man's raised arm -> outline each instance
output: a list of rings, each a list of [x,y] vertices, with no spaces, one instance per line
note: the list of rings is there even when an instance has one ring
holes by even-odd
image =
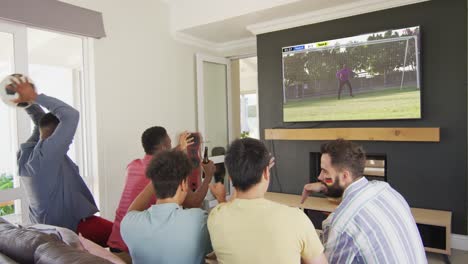
[[[205,172],[205,178],[202,183],[199,187],[195,192],[189,191],[185,200],[183,204],[183,207],[188,208],[200,208],[202,205],[208,191],[210,183],[216,169],[215,165],[211,160],[209,163],[205,164],[202,163],[202,167],[204,172]]]
[[[60,155],[66,154],[72,142],[78,125],[79,119],[79,112],[72,107],[56,98],[51,97],[41,94],[36,97],[36,102],[42,106],[46,107],[49,111],[57,117],[60,121],[58,125],[55,129],[52,135],[45,140],[42,146],[42,151],[45,153]]]
[[[34,125],[34,127],[33,131],[31,135],[27,140],[26,143],[35,143],[39,141],[40,132],[39,131],[39,121],[45,114],[44,110],[37,104],[33,104],[28,107],[25,110],[30,117]]]
[[[129,212],[134,211],[143,211],[150,207],[151,205],[150,203],[153,198],[155,195],[155,191],[153,185],[154,184],[150,182],[143,190],[135,199],[131,204],[128,209],[127,211]]]
[[[42,147],[43,154],[52,154],[63,155],[67,152],[75,134],[79,120],[79,112],[72,107],[61,101],[55,98],[47,96],[43,94],[38,95],[36,91],[27,80],[19,78],[13,78],[12,80],[15,84],[13,88],[19,95],[18,99],[13,100],[13,102],[18,103],[26,102],[30,103],[34,102],[46,108],[59,119],[59,123],[51,136],[44,140]],[[36,107],[32,109],[38,110]],[[33,120],[38,117],[34,117]]]
[[[13,83],[6,88],[18,93],[19,97],[12,102],[19,103],[26,103],[31,104],[24,109],[30,117],[34,125],[33,131],[30,137],[26,141],[25,143],[35,143],[39,141],[39,137],[40,135],[38,126],[40,119],[46,114],[41,107],[33,102],[36,100],[37,94],[33,86],[26,77],[20,78],[13,76],[9,79]]]

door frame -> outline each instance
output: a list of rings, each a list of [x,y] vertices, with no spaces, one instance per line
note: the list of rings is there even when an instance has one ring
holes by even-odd
[[[26,74],[28,73],[28,64],[27,31],[27,27],[23,25],[18,25],[0,21],[0,32],[12,34],[13,38],[13,46],[14,52],[13,56],[14,72]],[[19,145],[23,142],[25,142],[30,135],[31,129],[30,119],[24,110],[18,108],[13,111],[10,111],[10,127],[12,134],[14,137],[14,152],[18,151]],[[0,202],[15,201],[15,209],[19,204],[14,200],[21,200],[21,216],[23,224],[28,222],[28,213],[29,203],[21,185],[18,187],[12,189],[0,190]],[[16,186],[19,182],[17,169],[14,175],[14,180]],[[11,162],[16,162],[15,155]]]
[[[197,88],[197,131],[201,133],[203,137],[206,132],[205,112],[204,107],[205,100],[204,83],[204,76],[203,63],[206,62],[220,64],[226,66],[226,91],[227,99],[226,97],[227,111],[227,122],[228,126],[227,130],[228,134],[228,145],[233,139],[233,122],[232,124],[233,117],[231,83],[231,61],[226,58],[198,53],[196,55],[196,66]],[[220,156],[216,156],[216,159],[224,158],[224,155]]]

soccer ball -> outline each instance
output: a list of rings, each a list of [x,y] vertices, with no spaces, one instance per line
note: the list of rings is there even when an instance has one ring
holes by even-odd
[[[28,80],[27,81],[31,84],[33,88],[35,88],[33,83],[31,79],[24,75],[20,74],[12,74],[5,77],[0,84],[0,97],[3,102],[9,106],[20,107],[26,108],[26,107],[30,106],[30,103],[26,102],[19,103],[15,103],[11,100],[19,99],[19,95],[14,91],[15,82],[11,79],[16,79],[19,83],[19,80],[24,81]]]

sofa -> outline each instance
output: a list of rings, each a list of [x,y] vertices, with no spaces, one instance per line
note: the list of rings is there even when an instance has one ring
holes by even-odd
[[[44,264],[76,264],[80,263],[87,264],[112,264],[112,262],[100,257],[90,254],[83,248],[79,242],[74,244],[73,239],[65,239],[63,233],[56,231],[52,232],[39,228],[23,227],[14,225],[0,217],[0,263],[23,263],[27,264],[31,263]]]

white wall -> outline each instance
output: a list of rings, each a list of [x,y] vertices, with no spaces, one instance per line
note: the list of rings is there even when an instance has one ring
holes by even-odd
[[[185,130],[193,131],[196,127],[196,102],[195,61],[194,54],[201,50],[176,42],[170,35],[168,6],[161,0],[140,0],[126,1],[104,0],[64,0],[69,3],[98,11],[103,13],[104,21],[107,37],[94,42],[95,62],[97,134],[99,178],[100,208],[103,216],[112,220],[124,185],[125,169],[129,162],[144,155],[140,140],[142,132],[150,126],[159,125],[166,127],[170,136]],[[176,139],[172,136],[174,144]]]

